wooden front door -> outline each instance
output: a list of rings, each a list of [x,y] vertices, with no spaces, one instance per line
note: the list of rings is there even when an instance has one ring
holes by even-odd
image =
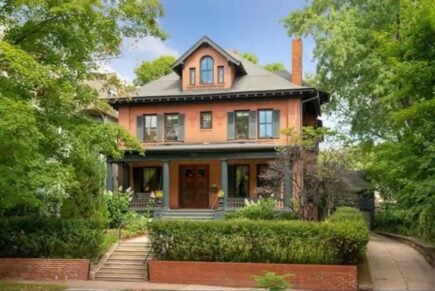
[[[209,208],[209,165],[184,165],[180,167],[180,178],[179,176],[180,186],[179,190],[180,192],[180,208]]]

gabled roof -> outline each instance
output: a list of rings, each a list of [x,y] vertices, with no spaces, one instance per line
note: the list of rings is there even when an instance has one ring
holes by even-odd
[[[187,58],[199,48],[204,45],[208,45],[217,51],[223,56],[225,57],[227,61],[235,65],[236,69],[242,74],[247,74],[241,62],[236,59],[214,42],[206,36],[204,36],[199,40],[188,50],[178,59],[175,62],[171,67],[179,75],[181,75],[182,68],[184,63]]]
[[[246,75],[236,77],[231,88],[227,89],[213,90],[182,90],[181,78],[177,73],[173,72],[156,80],[146,84],[137,90],[132,98],[139,97],[156,97],[160,96],[164,97],[175,96],[186,96],[225,93],[240,93],[266,91],[282,91],[304,89],[315,89],[313,88],[296,85],[285,79],[243,58],[234,52],[225,51],[234,59],[242,64],[246,71]]]

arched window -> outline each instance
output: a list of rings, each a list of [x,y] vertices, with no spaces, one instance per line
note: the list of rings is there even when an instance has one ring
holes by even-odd
[[[213,60],[210,56],[206,56],[202,58],[200,62],[200,72],[201,84],[212,84],[213,82]]]

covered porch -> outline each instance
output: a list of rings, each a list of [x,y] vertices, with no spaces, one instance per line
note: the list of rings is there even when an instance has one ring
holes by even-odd
[[[232,144],[182,145],[174,145],[156,146],[146,150],[145,157],[135,152],[127,152],[122,160],[109,160],[108,168],[118,163],[119,171],[118,175],[119,183],[124,189],[131,188],[134,193],[130,208],[137,211],[145,211],[150,197],[162,192],[162,203],[154,209],[159,212],[182,210],[196,211],[213,210],[229,210],[244,207],[246,198],[250,201],[256,201],[258,197],[257,189],[262,183],[260,176],[270,160],[277,158],[277,153],[274,145],[237,143]],[[288,209],[291,203],[292,189],[291,177],[288,177],[277,197],[277,209]],[[223,194],[223,203],[219,201],[218,194],[221,190]]]

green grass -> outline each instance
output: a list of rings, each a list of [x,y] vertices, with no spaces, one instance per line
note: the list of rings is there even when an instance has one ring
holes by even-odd
[[[63,290],[67,288],[66,286],[56,285],[51,285],[33,284],[5,282],[0,282],[0,290],[21,291],[58,291]]]
[[[118,238],[118,237],[115,232],[111,232],[110,229],[108,232],[104,234],[103,240],[98,249],[98,253],[99,253],[97,260],[98,259],[103,256],[114,243],[117,242]]]

